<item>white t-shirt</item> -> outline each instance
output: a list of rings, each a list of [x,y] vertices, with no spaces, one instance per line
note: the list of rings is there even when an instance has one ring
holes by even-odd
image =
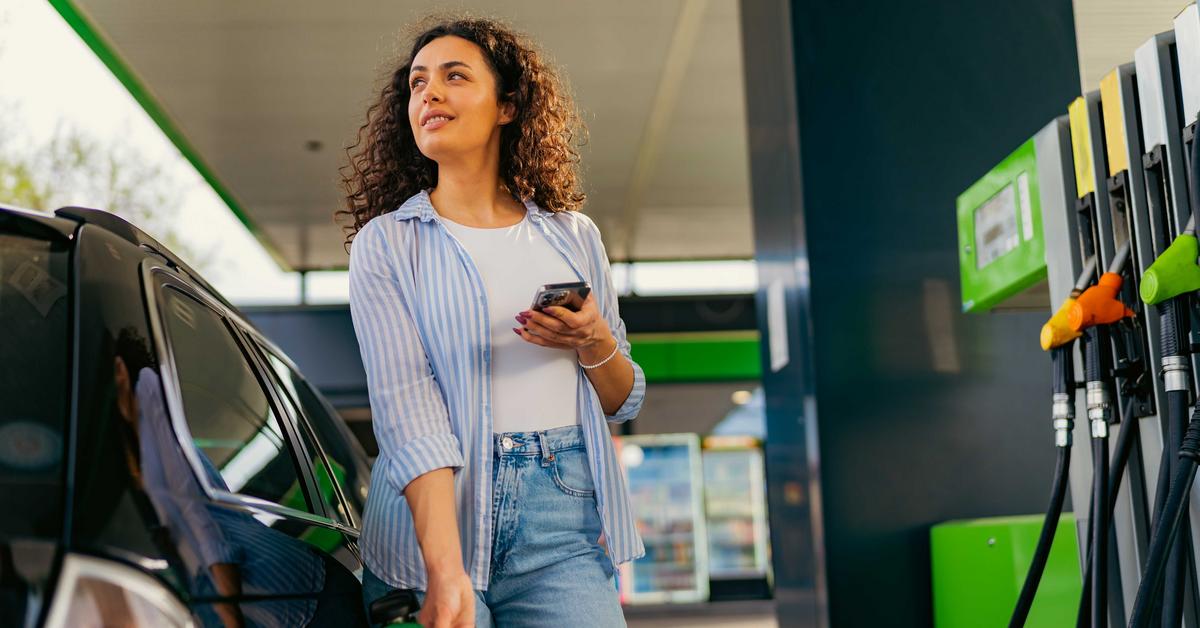
[[[538,289],[544,284],[577,281],[577,277],[565,260],[535,227],[526,215],[521,222],[508,227],[494,228],[469,227],[441,217],[443,223],[469,254],[482,277],[488,306],[492,348],[493,433],[539,431],[580,423],[577,414],[578,376],[576,351],[544,347],[527,342],[511,330],[520,325],[515,318],[520,312],[528,310]]]

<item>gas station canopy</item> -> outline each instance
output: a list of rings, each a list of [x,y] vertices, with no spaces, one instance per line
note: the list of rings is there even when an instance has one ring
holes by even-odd
[[[331,214],[341,207],[338,170],[370,103],[378,96],[377,83],[401,56],[406,27],[446,5],[432,1],[378,1],[344,4],[319,1],[51,0],[54,4],[283,267],[296,270],[345,268],[348,258]],[[753,257],[744,98],[741,40],[736,2],[615,0],[607,2],[517,0],[494,5],[476,0],[458,6],[474,14],[501,17],[530,35],[562,67],[589,128],[589,142],[581,150],[587,202],[583,209],[600,224],[612,261],[676,259],[748,258]]]

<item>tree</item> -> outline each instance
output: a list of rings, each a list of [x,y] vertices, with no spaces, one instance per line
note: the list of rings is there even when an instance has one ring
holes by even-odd
[[[60,123],[48,141],[39,143],[10,131],[18,127],[13,121],[19,109],[0,103],[0,202],[48,212],[63,206],[75,205],[106,210],[122,217],[154,237],[201,272],[212,263],[212,250],[200,251],[182,236],[175,226],[180,210],[180,191],[184,188],[165,168],[142,155],[133,147],[116,142],[104,142],[71,125]]]

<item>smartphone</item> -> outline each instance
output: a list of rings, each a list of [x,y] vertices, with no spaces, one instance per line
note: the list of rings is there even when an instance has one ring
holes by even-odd
[[[555,306],[561,306],[573,311],[579,311],[591,290],[590,285],[586,282],[571,282],[565,283],[546,284],[537,290],[530,309],[536,311],[541,311],[544,307]]]

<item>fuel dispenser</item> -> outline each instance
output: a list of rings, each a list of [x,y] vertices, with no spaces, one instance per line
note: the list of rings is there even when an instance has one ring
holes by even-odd
[[[1190,354],[1190,295],[1200,284],[1189,288],[1187,268],[1195,266],[1195,237],[1187,234],[1190,214],[1183,168],[1177,78],[1178,70],[1174,32],[1168,32],[1153,37],[1136,50],[1135,61],[1143,144],[1141,162],[1151,228],[1164,235],[1157,237],[1158,256],[1153,265],[1145,271],[1141,291],[1142,300],[1153,309],[1160,328],[1160,363],[1167,404],[1157,434],[1143,440],[1143,450],[1147,458],[1147,471],[1157,461],[1157,480],[1147,491],[1156,523],[1163,511],[1187,415],[1187,406],[1195,398],[1196,356]],[[1189,539],[1180,537],[1172,552],[1170,585],[1152,609],[1144,611],[1162,619],[1165,625],[1178,626],[1182,616],[1188,626],[1195,626],[1195,589]]]
[[[1132,281],[1123,300],[1136,314],[1130,321],[1143,341],[1146,352],[1130,358],[1139,365],[1129,365],[1128,392],[1133,399],[1131,419],[1123,422],[1115,449],[1115,473],[1110,474],[1110,486],[1126,497],[1116,501],[1112,512],[1118,528],[1127,528],[1132,534],[1117,535],[1117,550],[1124,559],[1121,564],[1126,607],[1131,608],[1149,540],[1151,520],[1149,486],[1157,476],[1159,463],[1157,451],[1161,449],[1160,418],[1166,414],[1167,396],[1163,381],[1158,375],[1161,371],[1161,331],[1159,317],[1150,315],[1136,292],[1145,288],[1144,274],[1167,244],[1167,235],[1151,219],[1141,161],[1143,150],[1138,104],[1135,64],[1129,63],[1116,68],[1101,80],[1101,107],[1105,134],[1108,169],[1105,186],[1116,229],[1123,229],[1129,234]],[[1144,441],[1147,437],[1155,442],[1153,457],[1148,461]],[[1122,467],[1129,470],[1123,479],[1119,473]]]
[[[1191,209],[1200,205],[1200,12],[1194,4],[1176,16],[1173,31],[1157,35],[1137,49],[1133,61],[1104,76],[1099,90],[1071,103],[1066,123],[1059,117],[958,198],[964,312],[1058,307],[1042,330],[1040,342],[1050,354],[1054,373],[1052,411],[1058,462],[1046,523],[1010,625],[1022,625],[1027,617],[1051,538],[1046,533],[1058,520],[1063,500],[1063,466],[1070,466],[1070,484],[1078,522],[1084,583],[1078,625],[1198,626],[1196,565],[1200,543],[1200,488],[1192,486],[1200,459],[1200,298],[1200,248]],[[1071,457],[1072,427],[1093,446]],[[1030,259],[1037,243],[1043,248],[1044,272]],[[1075,382],[1077,359],[1082,367],[1082,383]],[[1023,153],[1033,166],[1016,167]],[[1107,436],[1116,425],[1120,430],[1114,443]],[[1041,241],[1031,232],[1041,226]],[[1088,502],[1088,516],[1078,516]]]
[[[1141,297],[1162,310],[1164,322],[1173,325],[1179,368],[1163,372],[1169,379],[1166,387],[1184,389],[1173,394],[1194,404],[1196,387],[1197,329],[1195,291],[1200,287],[1194,217],[1190,210],[1197,207],[1197,166],[1196,121],[1200,108],[1200,21],[1195,4],[1176,17],[1174,33],[1157,37],[1138,50],[1139,73],[1144,58],[1160,92],[1147,93],[1155,127],[1147,129],[1147,192],[1152,205],[1158,202],[1177,227],[1174,241],[1146,273],[1155,279]],[[1190,523],[1189,510],[1197,508],[1192,484],[1196,459],[1200,454],[1200,405],[1188,423],[1186,406],[1181,412],[1172,411],[1166,425],[1162,465],[1169,480],[1159,482],[1154,527],[1145,570],[1138,592],[1131,625],[1144,626],[1161,617],[1163,625],[1178,625],[1181,615],[1189,627],[1196,624],[1195,600],[1197,531]]]
[[[1096,254],[1100,267],[1108,269],[1077,300],[1068,319],[1074,329],[1082,333],[1092,465],[1087,549],[1084,553],[1084,586],[1080,604],[1080,624],[1089,620],[1095,626],[1125,623],[1127,603],[1133,600],[1139,567],[1132,546],[1118,541],[1132,538],[1131,490],[1118,495],[1139,417],[1154,412],[1153,390],[1146,375],[1147,338],[1134,313],[1126,304],[1136,301],[1136,279],[1129,261],[1135,243],[1127,205],[1115,205],[1109,191],[1108,160],[1099,92],[1092,92],[1074,101],[1069,108],[1079,214],[1078,231],[1083,255]],[[1109,425],[1122,425],[1115,453],[1110,448]],[[1140,484],[1140,468],[1132,470],[1126,484]]]

